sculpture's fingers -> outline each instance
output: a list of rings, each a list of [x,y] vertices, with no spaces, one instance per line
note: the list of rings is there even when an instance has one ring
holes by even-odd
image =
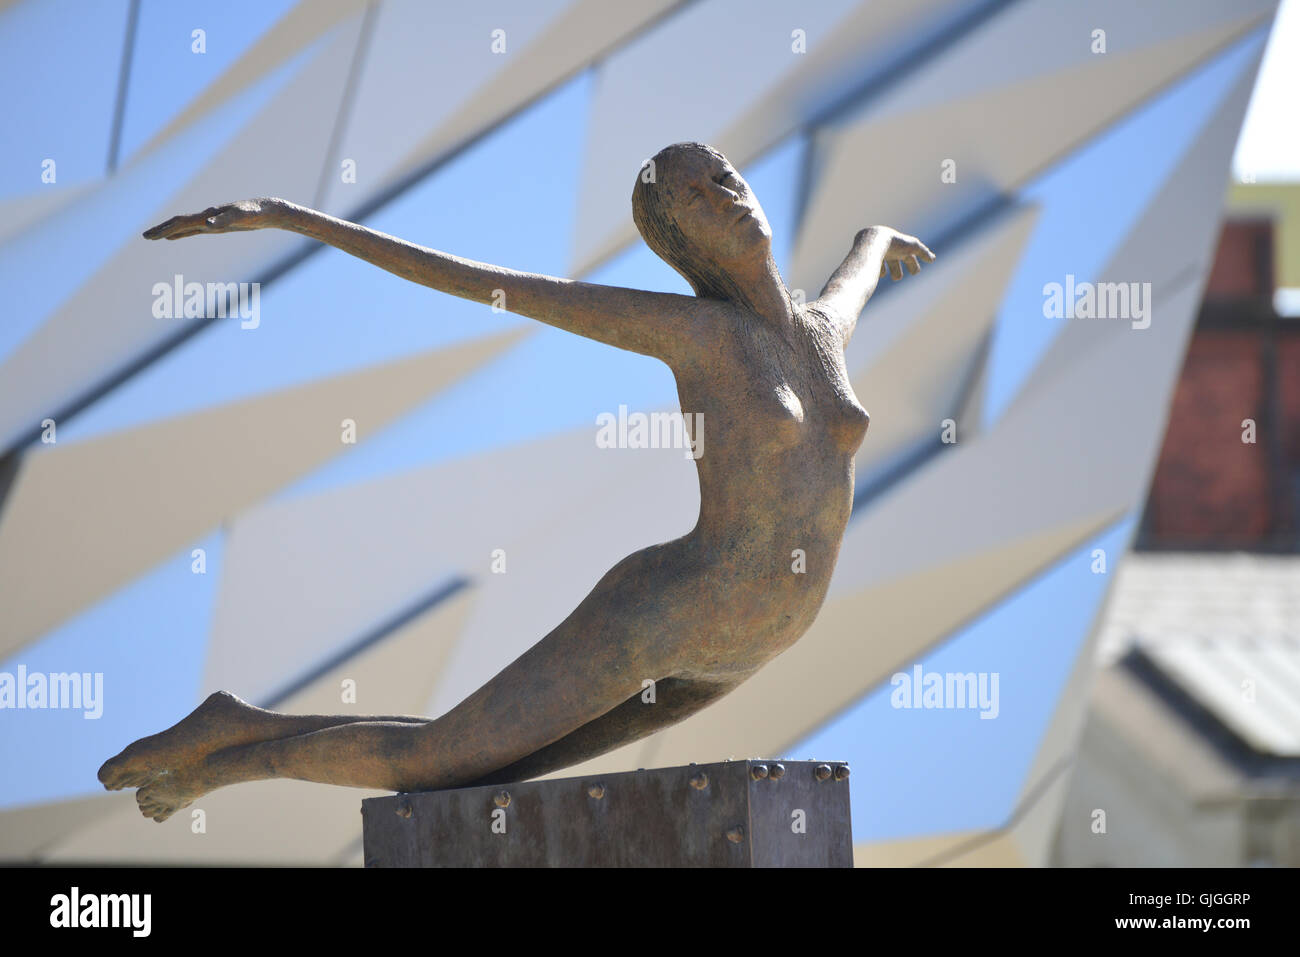
[[[165,237],[169,228],[173,226],[180,217],[173,217],[163,222],[154,226],[144,232],[143,237],[147,239],[160,239]]]
[[[903,277],[903,270],[901,265],[898,261],[894,261],[889,264],[890,272],[892,280],[897,281]]]
[[[882,264],[880,272],[880,277],[885,277],[888,273],[889,266],[887,262],[882,261]]]
[[[201,231],[205,223],[205,215],[201,213],[173,217],[165,222],[145,232],[144,236],[149,239],[178,238],[180,233],[191,234],[196,231]]]
[[[916,256],[912,256],[905,259],[905,264],[910,274],[915,275],[919,273],[920,267]]]
[[[935,256],[929,248],[922,243],[917,242],[926,257],[927,261],[931,262],[935,261]]]

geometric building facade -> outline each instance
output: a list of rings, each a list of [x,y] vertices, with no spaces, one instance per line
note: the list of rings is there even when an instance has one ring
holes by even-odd
[[[634,232],[629,198],[641,161],[672,141],[700,140],[726,152],[764,203],[785,282],[812,299],[863,226],[881,222],[918,236],[940,255],[920,276],[881,286],[859,321],[846,364],[872,425],[857,460],[858,494],[828,599],[809,634],[730,695],[687,721],[560,776],[768,755],[850,760],[857,864],[1045,864],[1084,716],[1100,610],[1136,526],[1214,245],[1231,154],[1275,11],[1276,0],[1097,0],[829,0],[803,9],[781,2],[525,0],[447,6],[407,0],[87,3],[73,34],[60,7],[24,0],[0,8],[4,128],[15,133],[0,176],[0,283],[11,312],[0,337],[0,671],[103,673],[103,713],[0,709],[0,860],[359,864],[361,791],[288,781],[250,783],[204,796],[201,834],[183,812],[161,826],[141,819],[131,793],[103,793],[94,771],[130,740],[172,724],[217,688],[281,711],[442,714],[554,627],[622,556],[689,531],[699,508],[694,463],[678,450],[597,447],[597,415],[676,409],[674,379],[663,364],[414,285],[296,236],[272,231],[148,244],[140,231],[172,215],[246,197],[279,196],[460,256],[599,283],[689,292]],[[259,283],[238,317],[160,316],[158,287],[190,283]],[[927,673],[997,679],[982,707],[900,707],[900,686]],[[1044,288],[1131,290],[1126,311],[1108,318],[1053,313]]]

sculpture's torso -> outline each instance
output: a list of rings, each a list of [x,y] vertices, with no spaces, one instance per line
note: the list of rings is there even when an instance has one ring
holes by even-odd
[[[850,387],[839,338],[824,318],[806,308],[798,312],[791,342],[755,318],[725,312],[718,331],[717,354],[700,363],[702,371],[676,370],[682,412],[703,414],[704,450],[698,461],[701,505],[698,526],[685,537],[635,553],[610,572],[593,593],[668,646],[679,677],[740,681],[797,640],[810,626],[824,600],[853,501],[855,457],[869,420]]]

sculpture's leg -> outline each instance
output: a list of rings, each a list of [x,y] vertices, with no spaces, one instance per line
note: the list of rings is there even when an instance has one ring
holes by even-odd
[[[645,691],[636,694],[609,712],[577,729],[559,740],[507,766],[466,784],[472,786],[521,781],[580,763],[640,739],[683,720],[713,703],[736,687],[739,681],[717,682],[668,678],[655,683],[653,701],[648,701]]]
[[[412,716],[288,715],[257,708],[223,691],[210,696],[196,711],[170,730],[134,743],[102,767],[99,777],[109,789],[144,786],[162,771],[169,773],[218,750],[245,744],[284,739],[333,727],[361,723],[426,724],[434,719]],[[657,682],[651,695],[644,689],[613,709],[554,742],[513,763],[463,786],[527,780],[596,757],[678,722],[709,705],[733,689],[739,681],[717,682],[668,678]]]
[[[211,695],[184,719],[165,731],[137,740],[103,765],[98,772],[99,780],[110,790],[143,786],[160,772],[172,770],[229,747],[304,734],[330,727],[359,722],[378,722],[425,723],[432,719],[417,716],[289,715],[258,708],[222,690]]]
[[[160,821],[206,792],[229,784],[280,777],[332,784],[399,791],[426,790],[464,785],[534,753],[613,709],[641,691],[642,676],[663,674],[671,644],[654,633],[642,614],[619,612],[608,594],[605,601],[585,602],[559,627],[447,714],[428,721],[355,721],[270,740],[236,744],[160,772],[137,791],[137,800],[144,814]],[[595,620],[608,614],[620,624],[601,633]]]

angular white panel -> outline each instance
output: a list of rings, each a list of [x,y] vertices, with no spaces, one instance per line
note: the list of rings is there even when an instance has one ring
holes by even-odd
[[[595,583],[581,561],[576,568],[559,561],[546,541],[562,546],[576,537],[593,539],[587,561],[617,560],[636,546],[650,544],[665,515],[680,512],[684,532],[698,513],[698,492],[690,499],[694,477],[684,460],[645,459],[638,451],[596,449],[594,427],[313,495],[268,502],[242,515],[229,532],[221,594],[215,614],[205,688],[231,687],[252,698],[268,693],[318,658],[333,652],[452,576],[467,577],[496,615],[516,606],[541,617],[529,626],[502,623],[484,636],[474,624],[465,641],[498,664],[487,677],[514,658],[509,648],[532,644],[559,619],[543,624],[561,606],[565,615]],[[505,550],[506,573],[492,574],[493,551]],[[535,547],[519,545],[546,527],[552,536]],[[625,505],[633,486],[642,488],[635,511]]]
[[[306,197],[316,189],[343,83],[337,59],[348,56],[356,40],[356,24],[345,24],[328,37],[257,115],[177,192],[159,198],[124,234],[131,237],[0,364],[0,448],[117,370],[173,336],[186,324],[210,320],[158,319],[153,314],[155,283],[171,282],[177,273],[198,282],[247,282],[308,241],[290,233],[275,231],[151,242],[138,237],[141,231],[174,215],[197,211],[218,203],[259,196]],[[105,224],[92,220],[93,208],[75,207],[63,210],[60,218],[68,230],[105,229]],[[159,157],[142,156],[118,174],[127,182]],[[121,185],[112,179],[99,188],[112,191]],[[147,180],[130,184],[132,190],[147,190]]]
[[[350,448],[341,440],[343,419],[354,420],[359,442],[519,339],[520,331],[511,331],[496,337],[423,355],[65,446],[43,446],[24,458],[0,518],[0,578],[6,593],[24,596],[7,609],[0,654],[19,647],[181,548],[220,522]]]
[[[850,238],[866,222],[882,222],[921,236],[936,236],[1016,187],[1237,37],[1267,21],[1274,7],[1272,0],[1251,0],[1226,6],[1214,0],[1156,0],[1135,17],[1127,0],[1103,0],[1088,4],[1062,4],[1049,0],[1024,0],[961,39],[958,44],[855,111],[821,128],[813,142],[815,178],[791,271],[794,286],[810,286],[833,269],[836,263],[812,239],[828,235]],[[1110,22],[1105,55],[1090,52],[1092,30]],[[940,177],[948,160],[955,163],[955,182],[946,182]]]
[[[699,0],[642,35],[602,63],[588,138],[588,160],[583,173],[572,272],[580,275],[636,237],[630,214],[630,194],[641,162],[673,142],[697,140],[720,148],[734,164],[744,164],[883,74],[956,18],[982,6],[978,0],[829,0],[796,8],[783,0]],[[842,236],[847,243],[856,229]],[[801,41],[807,52],[795,52]]]
[[[358,183],[345,185],[338,176],[330,177],[321,208],[342,216],[368,196],[380,193],[420,168],[506,118],[674,6],[678,0],[610,4],[601,0],[512,0],[452,6],[419,0],[387,0],[379,7],[337,154],[357,162]]]
[[[161,129],[141,148],[140,153],[148,153],[181,133],[184,129],[264,79],[286,62],[290,61],[340,25],[350,21],[354,29],[359,26],[365,9],[374,0],[301,0],[278,22],[262,34],[229,68]],[[335,64],[340,76],[344,74],[353,54],[349,52]],[[344,54],[343,50],[333,50],[337,54]]]

